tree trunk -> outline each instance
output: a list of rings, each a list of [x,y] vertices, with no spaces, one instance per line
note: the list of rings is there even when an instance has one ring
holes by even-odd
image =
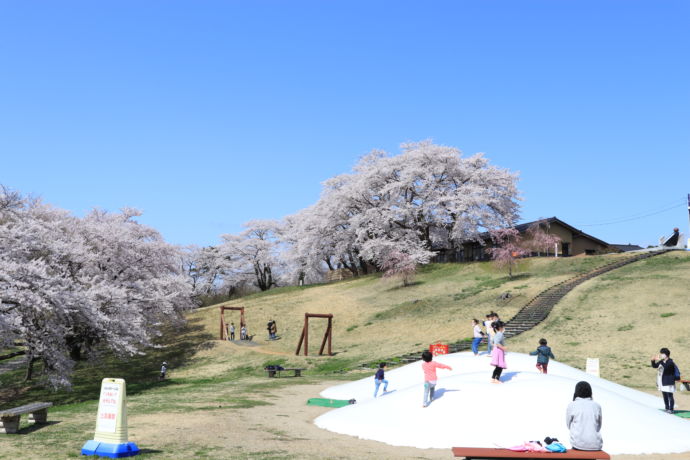
[[[27,361],[27,366],[25,375],[24,382],[28,382],[32,380],[33,374],[33,366],[34,362],[38,360],[38,358],[32,356],[31,355]]]
[[[361,268],[361,270],[364,275],[368,274],[368,270],[366,262],[360,257],[358,257],[359,261],[359,264]]]
[[[81,344],[75,343],[70,346],[70,358],[75,361],[80,361],[82,358],[81,348]]]
[[[334,267],[332,265],[330,256],[325,258],[324,259],[324,260],[327,265],[329,269],[329,270],[333,271],[334,269]]]

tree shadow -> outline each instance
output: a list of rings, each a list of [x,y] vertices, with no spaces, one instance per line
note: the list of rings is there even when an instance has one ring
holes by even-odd
[[[0,406],[11,404],[15,406],[41,400],[52,402],[56,405],[68,404],[97,399],[100,392],[102,378],[122,378],[127,381],[127,395],[135,395],[153,388],[174,384],[169,379],[159,381],[161,363],[166,362],[169,370],[183,367],[188,364],[199,350],[214,348],[217,344],[215,338],[205,327],[201,318],[191,318],[184,325],[164,327],[162,331],[163,341],[155,347],[143,350],[144,354],[121,358],[104,350],[97,360],[78,362],[72,377],[72,385],[71,390],[52,391],[36,381],[28,385],[21,380],[23,376],[16,372],[10,381],[3,382],[6,391],[0,392]]]

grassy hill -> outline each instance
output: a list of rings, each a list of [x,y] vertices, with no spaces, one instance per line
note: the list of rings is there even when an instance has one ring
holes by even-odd
[[[217,305],[192,312],[186,327],[167,330],[158,348],[124,362],[108,357],[77,367],[73,390],[54,393],[37,386],[26,386],[20,382],[21,370],[0,373],[0,407],[12,407],[30,401],[49,400],[61,405],[50,412],[49,419],[59,422],[37,430],[24,425],[25,436],[0,436],[0,458],[76,458],[82,443],[93,436],[98,388],[102,377],[124,377],[128,383],[131,440],[147,448],[142,457],[162,458],[321,458],[322,451],[311,451],[309,440],[323,436],[334,450],[347,448],[354,458],[384,448],[375,443],[353,443],[352,438],[321,432],[310,423],[317,410],[304,408],[304,398],[314,395],[327,380],[361,378],[359,365],[418,351],[437,341],[449,342],[471,336],[470,320],[495,310],[506,320],[542,289],[623,256],[603,256],[529,260],[512,280],[486,263],[428,265],[422,268],[413,286],[405,287],[376,275],[324,285],[281,288],[239,299],[227,305],[245,306],[249,332],[255,334],[254,343],[237,344],[218,341],[219,317]],[[579,285],[556,306],[547,320],[533,330],[508,340],[509,350],[525,352],[534,349],[539,338],[547,338],[558,360],[583,369],[586,357],[600,357],[603,378],[647,390],[654,389],[655,372],[649,367],[649,356],[666,345],[681,368],[690,374],[690,345],[687,338],[690,315],[690,252],[673,252],[629,265]],[[311,322],[309,357],[294,355],[305,313],[334,313],[333,357],[315,357],[325,328],[325,322]],[[310,368],[303,379],[266,379],[261,368],[271,362]],[[281,340],[268,342],[265,326],[269,318],[277,320]],[[415,453],[387,447],[376,458],[407,458]],[[170,362],[170,380],[161,383],[156,380],[161,360]],[[226,317],[239,323],[238,316],[226,311]],[[507,301],[500,298],[507,291],[513,295]]]
[[[412,287],[404,287],[375,275],[324,285],[276,289],[224,304],[245,307],[248,327],[259,346],[252,349],[252,354],[268,356],[286,364],[313,367],[320,371],[356,367],[361,363],[387,359],[422,349],[435,341],[450,342],[471,336],[470,320],[474,317],[481,319],[491,310],[499,312],[504,319],[509,319],[531,298],[546,287],[624,256],[606,256],[566,258],[542,258],[529,260],[512,279],[486,263],[454,264],[436,264],[423,267]],[[662,346],[668,346],[681,365],[689,350],[684,346],[690,309],[686,291],[690,281],[690,253],[673,252],[629,265],[584,283],[564,298],[545,322],[533,330],[509,341],[509,346],[516,351],[530,351],[542,336],[548,339],[560,361],[583,369],[586,357],[600,357],[603,377],[635,386],[644,386],[648,377],[637,378],[625,369],[638,369],[647,365],[647,359]],[[334,313],[334,357],[295,357],[294,353],[302,328],[305,313]],[[208,333],[218,336],[218,307],[213,305],[190,316],[199,321]],[[310,353],[316,355],[326,324],[312,319],[310,333]],[[266,341],[265,323],[271,318],[277,320],[282,341]],[[213,356],[236,353],[239,347],[229,343],[217,343]],[[501,300],[501,293],[511,292],[509,300]]]

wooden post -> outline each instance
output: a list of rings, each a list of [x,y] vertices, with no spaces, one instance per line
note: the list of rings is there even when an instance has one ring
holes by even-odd
[[[332,347],[331,349],[332,343],[332,315],[328,320],[328,355],[332,357]]]
[[[326,329],[320,348],[319,353],[319,355],[323,355],[323,353],[327,340],[330,335],[330,320],[329,318],[329,323]]]
[[[303,342],[304,336],[304,328],[303,330],[300,337],[296,351],[295,355],[299,355],[301,347]]]
[[[328,342],[328,355],[332,355],[332,322],[333,314],[317,314],[305,313],[305,319],[302,334],[301,334],[295,354],[299,355],[303,342],[304,344],[304,355],[308,357],[308,340],[309,318],[312,317],[328,319],[328,323],[319,351],[319,355],[323,355],[324,349]]]
[[[308,313],[305,313],[304,328],[304,355],[308,357],[308,317],[309,319]]]
[[[224,333],[225,327],[224,313],[224,309],[221,305],[221,307],[219,307],[220,311],[220,335],[219,333],[220,340],[227,340],[227,338]]]

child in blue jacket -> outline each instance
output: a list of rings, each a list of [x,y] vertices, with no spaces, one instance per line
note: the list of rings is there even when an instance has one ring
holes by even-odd
[[[388,381],[384,379],[385,370],[386,364],[385,362],[381,362],[377,371],[375,375],[375,388],[374,397],[376,398],[380,386],[383,382],[384,386],[383,393],[385,394],[387,391]]]
[[[550,358],[555,359],[550,347],[547,346],[547,340],[543,338],[539,340],[539,347],[534,351],[529,354],[533,356],[536,355],[537,357],[537,362],[536,366],[540,373],[547,374],[548,363]]]

